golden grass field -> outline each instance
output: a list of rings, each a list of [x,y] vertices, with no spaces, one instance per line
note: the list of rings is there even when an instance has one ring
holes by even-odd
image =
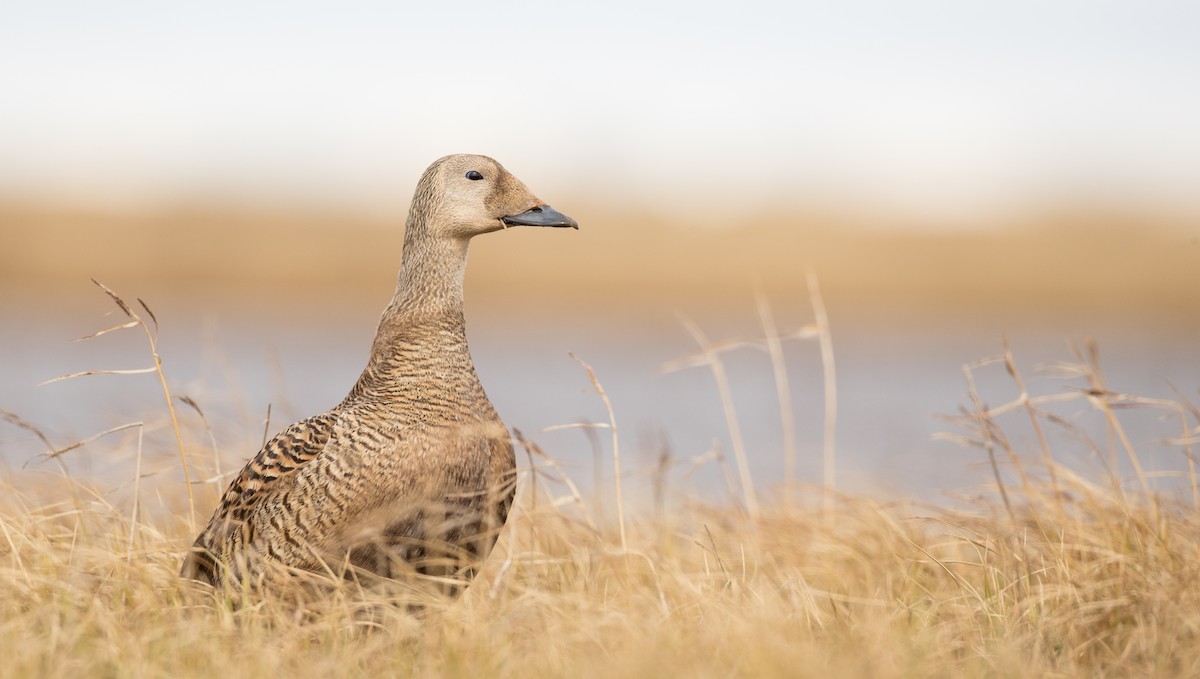
[[[121,432],[128,453],[113,473],[116,483],[5,469],[0,504],[0,633],[5,654],[0,676],[324,677],[333,676],[909,677],[914,676],[1196,676],[1200,671],[1200,494],[1193,456],[1200,439],[1200,411],[1186,401],[1153,401],[1108,391],[1090,348],[1059,368],[1085,381],[1086,390],[1024,398],[1014,360],[1005,354],[1017,397],[1010,403],[987,405],[968,391],[967,406],[951,427],[997,474],[979,479],[985,489],[940,506],[916,501],[886,501],[814,487],[760,489],[757,513],[679,487],[662,510],[626,505],[606,491],[605,512],[577,492],[547,451],[530,442],[518,456],[526,458],[515,512],[475,583],[454,603],[417,590],[366,591],[342,584],[326,598],[299,604],[286,595],[261,595],[238,602],[182,582],[177,577],[181,556],[220,490],[205,433],[185,423],[179,451],[142,451],[137,428]],[[1106,422],[1109,439],[1103,451],[1123,458],[1134,475],[1091,477],[1054,459],[1049,443],[1025,449],[1008,432],[1017,422],[1043,429],[1071,427],[1053,408],[1065,400]],[[1179,434],[1167,444],[1187,456],[1188,470],[1175,493],[1157,494],[1121,424],[1130,407],[1160,409]],[[194,494],[173,474],[143,474],[178,462],[186,454]],[[147,426],[170,427],[168,407],[148,405]],[[122,331],[154,337],[151,324],[143,323]],[[10,412],[6,425],[36,430]],[[87,445],[65,454],[89,454]]]
[[[131,525],[127,507],[112,506],[83,485],[54,503],[26,488],[6,487],[0,517],[4,538],[2,556],[4,676],[246,676],[646,676],[870,676],[1195,676],[1200,669],[1196,507],[1124,497],[1073,479],[1065,483],[1061,516],[1043,493],[1031,500],[1019,497],[1015,521],[994,505],[957,511],[839,496],[831,511],[773,509],[754,519],[699,504],[663,517],[632,519],[625,551],[611,530],[592,531],[571,514],[533,503],[527,486],[512,523],[477,581],[457,604],[428,600],[423,620],[383,597],[349,590],[301,610],[271,597],[235,609],[213,593],[193,591],[176,577],[181,553],[191,536],[183,516],[148,512]]]

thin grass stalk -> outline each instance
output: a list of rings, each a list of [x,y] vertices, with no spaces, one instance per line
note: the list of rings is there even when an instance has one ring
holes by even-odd
[[[1148,478],[1137,454],[1122,424],[1109,403],[1110,393],[1105,384],[1099,362],[1099,351],[1094,339],[1089,338],[1085,343],[1087,354],[1087,358],[1077,355],[1085,365],[1090,388],[1088,395],[1090,403],[1103,413],[1110,429],[1117,438],[1139,481],[1144,495],[1152,504],[1157,524],[1161,527],[1161,514],[1158,500],[1150,485]]]
[[[118,425],[75,442],[69,445],[44,454],[45,457],[56,458],[61,458],[67,453],[88,445],[108,435],[134,428],[144,426],[143,422],[134,422]]]
[[[1004,361],[1006,369],[1014,382],[1019,394],[1018,399],[1022,404],[1029,418],[1036,435],[1051,486],[1052,497],[1057,517],[1061,521],[1064,515],[1059,484],[1056,475],[1052,455],[1050,451],[1049,444],[1040,422],[1037,409],[1030,400],[1029,393],[1017,368],[1007,337],[1002,337],[1002,344],[1004,351]]]
[[[746,506],[737,487],[738,483],[733,470],[719,438],[715,438],[710,451],[720,469],[725,488],[730,500],[739,511],[746,511]]]
[[[765,336],[775,381],[777,399],[779,407],[784,451],[784,482],[787,487],[789,502],[792,496],[791,490],[796,482],[797,459],[796,438],[792,399],[782,344],[772,310],[766,296],[760,291],[756,296],[759,317]]]
[[[213,462],[214,466],[213,478],[218,481],[212,485],[217,495],[215,496],[218,501],[222,498],[223,488],[222,483],[224,475],[222,471],[221,458],[214,432],[204,413],[197,402],[186,394],[178,397],[180,401],[188,405],[198,414],[207,433],[212,451]]]
[[[584,432],[591,449],[592,473],[592,504],[598,516],[602,516],[606,514],[602,481],[605,460],[603,455],[602,446],[598,432],[593,428],[585,428]]]
[[[1103,413],[1121,445],[1139,480],[1144,495],[1152,501],[1156,508],[1156,515],[1158,505],[1156,497],[1150,485],[1148,477],[1132,444],[1123,426],[1117,418],[1108,401],[1108,392],[1104,392],[1094,397],[1093,402]]]
[[[962,369],[968,389],[968,395],[974,408],[972,416],[983,442],[998,490],[1007,513],[1011,521],[1016,525],[1016,517],[998,466],[991,427],[992,421],[986,412],[975,385],[973,374],[973,364],[965,364]],[[1022,472],[1021,478],[1025,479]]]
[[[130,526],[129,541],[127,551],[127,564],[132,562],[135,538],[137,533],[138,519],[140,508],[140,491],[142,472],[144,425],[139,423],[137,438],[136,457],[132,506],[130,514]]]
[[[58,467],[64,479],[72,479],[62,458],[60,453],[70,448],[59,449],[50,441],[48,436],[37,427],[14,413],[0,408],[0,417],[12,424],[33,434],[46,446],[47,451],[44,455],[54,460]]]
[[[0,528],[3,532],[14,562],[17,568],[21,572],[27,587],[34,588],[34,582],[21,557],[21,550],[14,541],[12,534],[9,530],[7,521],[0,520]]]
[[[1200,487],[1197,480],[1193,444],[1195,440],[1188,428],[1187,416],[1188,408],[1181,402],[1172,400],[1132,396],[1127,394],[1117,394],[1116,397],[1122,405],[1145,406],[1171,411],[1179,417],[1180,433],[1178,444],[1183,447],[1184,457],[1187,463],[1189,484],[1192,497],[1193,508],[1200,508]],[[1175,440],[1168,439],[1166,443],[1175,443]]]
[[[268,402],[265,418],[263,422],[263,430],[262,439],[260,445],[260,449],[265,447],[269,439],[271,420],[272,404]]]
[[[539,434],[551,431],[570,428],[577,429],[582,429],[591,449],[592,477],[591,503],[597,516],[605,516],[603,497],[602,480],[604,464],[604,458],[602,448],[597,429],[608,428],[608,424],[598,423],[593,423],[585,421],[581,422],[545,427],[539,430]]]
[[[1200,483],[1198,483],[1193,445],[1188,426],[1186,411],[1180,406],[1178,412],[1180,420],[1181,430],[1181,434],[1184,444],[1194,509],[1200,512]]]
[[[566,485],[574,503],[581,511],[584,521],[593,532],[599,532],[586,503],[578,487],[573,480],[557,462],[554,458],[544,451],[540,445],[533,441],[527,440],[518,430],[514,430],[517,440],[526,451],[531,469],[534,502],[536,503],[536,483],[537,471],[532,455],[539,455],[558,476],[561,481]],[[531,513],[536,513],[536,505],[531,509]]]
[[[620,463],[618,428],[615,420],[615,416],[608,395],[599,381],[592,367],[573,353],[569,355],[580,364],[585,370],[591,383],[603,401],[609,420],[609,425],[612,435],[612,443],[614,467],[614,479],[619,531],[622,551],[628,551],[628,546],[626,533],[622,492],[622,481]]]
[[[521,445],[526,454],[530,471],[530,513],[535,516],[537,512],[538,484],[537,481],[538,471],[535,464],[531,447],[527,445],[526,441],[519,430],[514,429],[513,434]],[[529,528],[529,539],[531,548],[536,548],[537,543],[536,530],[536,522],[531,520]]]
[[[724,453],[719,438],[714,438],[712,446],[709,451],[691,459],[693,467],[683,477],[685,481],[698,469],[700,464],[710,459],[715,459],[724,481],[730,500],[739,511],[746,511],[746,505],[737,488],[738,484],[727,457]],[[747,344],[739,340],[705,345],[696,356],[690,356],[663,364],[661,369],[665,372],[669,372],[687,367],[698,367],[711,366],[708,351],[717,354],[722,351],[744,346]]]
[[[136,371],[107,371],[113,373],[156,372],[162,388],[179,452],[188,500],[189,510],[188,519],[189,527],[194,533],[195,527],[195,502],[186,450],[183,441],[177,414],[173,404],[173,399],[162,368],[162,360],[158,352],[156,339],[158,328],[156,316],[143,300],[136,300],[153,322],[153,328],[126,302],[110,288],[92,278],[92,282],[108,295],[126,315],[144,330],[155,365],[150,369],[144,369]],[[127,323],[114,329],[132,327]],[[89,374],[104,374],[100,370]],[[84,339],[97,336],[99,332]]]
[[[156,341],[144,321],[142,325],[146,332],[154,362],[155,370],[163,390],[165,401],[167,405],[173,430],[178,448],[187,492],[189,511],[188,516],[189,528],[194,532],[196,526],[195,521],[195,502],[186,450],[183,441],[177,414],[173,404],[173,398],[162,368],[162,360],[157,351]]]
[[[1104,374],[1099,369],[1099,360],[1098,349],[1094,351],[1091,345],[1085,346],[1089,353],[1085,357],[1084,350],[1075,344],[1071,344],[1070,348],[1077,362],[1080,373],[1088,381],[1089,392],[1085,394],[1090,404],[1095,408],[1100,409],[1094,399],[1094,393],[1101,393],[1107,390]],[[1117,435],[1112,426],[1111,421],[1106,416],[1106,442],[1110,467],[1114,473],[1114,483],[1119,485],[1123,483],[1119,470],[1119,457]]]
[[[1002,428],[996,423],[995,419],[998,415],[998,409],[989,409],[984,407],[976,389],[973,378],[973,369],[998,362],[1002,362],[1005,358],[1001,355],[982,359],[966,366],[969,389],[972,394],[972,400],[976,407],[980,423],[986,426],[989,438],[992,443],[1003,448],[1020,482],[1022,492],[1031,508],[1035,506],[1034,497],[1041,495],[1034,492],[1034,485],[1025,469],[1021,457],[1010,444],[1005,436]],[[1019,399],[1012,402],[1010,410],[1020,406]]]
[[[573,503],[580,509],[585,523],[594,533],[599,534],[599,530],[585,501],[577,486],[572,479],[556,461],[536,444],[532,444],[531,451],[545,460],[567,487],[571,495]]]
[[[1189,410],[1195,420],[1200,424],[1200,409],[1186,399],[1177,387],[1172,383],[1172,387],[1180,398],[1175,402],[1175,408],[1180,417],[1181,435],[1185,450],[1193,498],[1193,506],[1200,513],[1200,483],[1198,483],[1193,444],[1194,440],[1188,426],[1187,415]],[[1195,432],[1200,434],[1200,426]]]
[[[738,468],[743,497],[747,510],[751,517],[756,517],[760,514],[756,492],[750,472],[739,420],[736,410],[724,365],[719,355],[701,329],[688,318],[681,318],[683,323],[701,349],[714,377],[722,403],[723,410],[734,451],[735,459]]]
[[[818,329],[818,337],[821,354],[824,386],[823,483],[827,490],[836,489],[836,462],[835,458],[836,444],[837,398],[836,374],[832,340],[828,317],[815,272],[809,270],[806,277],[815,319]],[[833,510],[833,497],[827,492],[824,498],[824,506],[827,513]]]
[[[655,514],[656,519],[660,520],[665,516],[666,503],[669,481],[669,473],[672,463],[672,458],[669,446],[664,441],[659,447],[657,462],[652,473],[652,484]]]

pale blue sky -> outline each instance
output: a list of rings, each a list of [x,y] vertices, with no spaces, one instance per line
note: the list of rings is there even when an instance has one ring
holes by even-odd
[[[982,211],[1070,193],[1112,195],[1161,205],[1198,204],[1200,161],[1200,2],[886,2],[877,0],[833,3],[479,2],[199,3],[65,2],[7,3],[0,8],[0,193],[58,195],[116,204],[216,196],[249,200],[315,201],[377,212],[404,211],[417,172],[441,154],[464,151],[495,155],[543,195],[584,195],[596,202],[686,204],[703,213],[734,214],[746,203],[840,201],[934,218]]]

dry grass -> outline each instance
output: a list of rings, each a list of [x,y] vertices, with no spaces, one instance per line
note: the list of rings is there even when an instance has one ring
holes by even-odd
[[[385,595],[344,587],[325,600],[300,606],[270,595],[235,607],[218,594],[191,588],[176,577],[183,550],[192,537],[186,494],[175,477],[141,478],[140,469],[121,470],[128,483],[102,483],[6,469],[0,501],[0,635],[5,651],[0,676],[844,676],[1060,676],[1126,675],[1195,676],[1200,672],[1200,518],[1196,502],[1157,492],[1144,476],[1127,483],[1116,473],[1093,480],[1057,461],[1046,436],[1029,451],[1012,442],[1010,416],[1022,416],[1038,427],[1072,428],[1053,408],[1066,401],[1103,416],[1120,449],[1135,465],[1141,454],[1121,434],[1122,407],[1165,408],[1181,433],[1167,445],[1191,456],[1200,431],[1200,412],[1185,402],[1145,401],[1107,391],[1093,353],[1085,348],[1074,362],[1055,366],[1087,381],[1084,389],[1040,396],[1027,394],[1011,352],[968,368],[968,376],[992,361],[1007,368],[1017,387],[1014,401],[989,408],[970,386],[971,403],[955,420],[961,439],[987,455],[995,472],[993,491],[948,508],[843,495],[830,489],[800,488],[760,494],[755,515],[704,501],[691,492],[663,514],[625,508],[625,520],[615,525],[599,516],[532,439],[517,511],[479,577],[459,602],[425,598],[425,615],[417,617]],[[193,445],[191,459],[200,468],[213,454]],[[197,492],[201,512],[216,498]],[[134,445],[136,428],[116,433]],[[185,440],[204,440],[203,432],[186,432]],[[10,414],[9,423],[33,428]],[[1196,487],[1194,471],[1183,486]]]
[[[454,605],[434,601],[422,622],[381,597],[348,591],[302,614],[272,598],[235,610],[210,593],[192,591],[176,578],[182,551],[191,537],[181,516],[145,516],[133,527],[126,512],[81,488],[59,502],[8,484],[0,510],[0,630],[6,650],[2,676],[356,676],[360,675],[485,676],[913,676],[1141,674],[1195,676],[1200,669],[1200,590],[1197,586],[1200,528],[1193,508],[1166,505],[1159,520],[1148,503],[1123,501],[1089,487],[1071,488],[1070,519],[1059,522],[1048,506],[1021,506],[1017,523],[988,506],[970,513],[881,503],[867,498],[839,497],[831,519],[822,511],[764,512],[757,521],[714,508],[694,507],[660,519],[630,522],[626,552],[612,531],[597,533],[544,501],[532,512],[527,497],[489,563],[463,599]]]

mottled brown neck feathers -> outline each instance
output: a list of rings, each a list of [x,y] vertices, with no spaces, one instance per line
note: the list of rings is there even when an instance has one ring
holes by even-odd
[[[468,242],[466,238],[450,238],[439,235],[445,233],[442,222],[451,218],[444,208],[444,197],[437,180],[437,163],[427,170],[418,183],[407,220],[401,267],[398,276],[395,294],[385,313],[385,318],[389,315],[414,321],[423,316],[437,316],[449,313],[461,316],[464,275]]]
[[[466,340],[463,306],[463,286],[469,239],[439,236],[443,231],[435,221],[449,218],[440,208],[441,196],[429,171],[419,184],[406,225],[405,243],[394,296],[384,311],[372,349],[371,364],[377,368],[388,366],[387,377],[412,377],[402,373],[410,361],[398,362],[392,359],[402,353],[411,357],[414,352],[428,361],[420,361],[425,367],[445,361],[452,364],[470,363]]]

